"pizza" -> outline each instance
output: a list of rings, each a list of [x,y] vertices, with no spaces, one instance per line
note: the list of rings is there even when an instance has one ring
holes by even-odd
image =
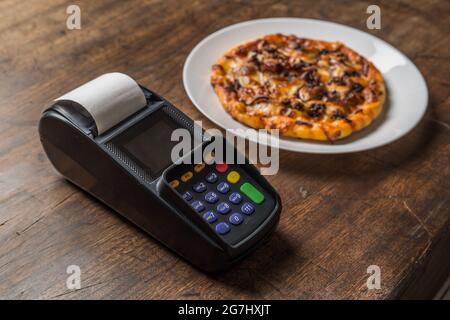
[[[282,136],[331,142],[348,136],[368,126],[379,116],[384,104],[386,92],[383,77],[373,64],[356,52],[339,42],[331,42],[301,38],[293,35],[272,34],[237,46],[229,50],[212,66],[211,83],[223,107],[234,119],[252,128],[272,130],[277,129]]]

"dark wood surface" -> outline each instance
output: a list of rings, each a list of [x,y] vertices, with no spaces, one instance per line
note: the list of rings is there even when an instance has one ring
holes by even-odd
[[[450,254],[450,172],[449,51],[450,3],[446,1],[392,1],[378,2],[382,10],[382,30],[366,30],[366,7],[373,2],[333,1],[77,1],[82,11],[82,30],[72,31],[66,29],[66,8],[72,1],[27,1],[3,0],[0,4],[0,298],[138,298],[204,298],[208,299],[251,298],[363,298],[431,297],[449,272]],[[324,156],[281,152],[280,173],[268,178],[281,195],[284,207],[279,227],[271,241],[230,271],[213,277],[198,271],[119,216],[60,177],[51,166],[41,147],[37,132],[37,122],[44,107],[53,99],[73,88],[103,73],[117,71],[126,73],[167,98],[193,118],[212,126],[193,106],[184,92],[181,77],[183,63],[191,49],[205,36],[225,26],[245,20],[273,16],[290,16],[322,19],[342,23],[366,31],[391,43],[411,58],[426,78],[430,93],[429,107],[423,120],[411,133],[394,143],[372,151],[346,155]],[[80,265],[82,272],[82,290],[72,291],[66,288],[66,267],[71,264]],[[366,285],[368,265],[381,266],[382,286],[380,290],[368,290]]]

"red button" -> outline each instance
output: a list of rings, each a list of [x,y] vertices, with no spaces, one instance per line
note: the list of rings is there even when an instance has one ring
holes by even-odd
[[[216,171],[220,172],[218,173],[223,173],[227,171],[228,169],[228,165],[226,164],[217,164],[216,167]]]

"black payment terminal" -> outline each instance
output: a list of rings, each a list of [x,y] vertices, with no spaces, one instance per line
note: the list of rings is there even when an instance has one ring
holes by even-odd
[[[215,139],[224,138],[199,135],[192,120],[159,95],[137,84],[128,76],[118,73],[111,73],[97,78],[59,98],[43,112],[39,125],[40,138],[44,149],[53,166],[68,180],[88,192],[196,266],[208,272],[218,272],[226,269],[247,255],[266,240],[276,228],[281,210],[280,196],[255,167],[246,160],[244,164],[214,162],[214,154],[209,154],[212,159],[204,159],[198,163],[193,161],[195,150],[204,150]],[[194,136],[191,152],[182,156],[174,163],[170,154],[177,141],[171,141],[172,132],[178,128],[186,128]],[[229,144],[225,141],[223,145],[229,148]]]

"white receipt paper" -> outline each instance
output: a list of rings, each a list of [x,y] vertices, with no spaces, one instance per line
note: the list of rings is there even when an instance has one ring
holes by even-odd
[[[120,73],[107,73],[73,90],[55,100],[69,100],[77,103],[84,107],[91,115],[95,121],[99,135],[111,128],[122,120],[146,106],[147,102],[144,94],[137,83],[130,76]]]

